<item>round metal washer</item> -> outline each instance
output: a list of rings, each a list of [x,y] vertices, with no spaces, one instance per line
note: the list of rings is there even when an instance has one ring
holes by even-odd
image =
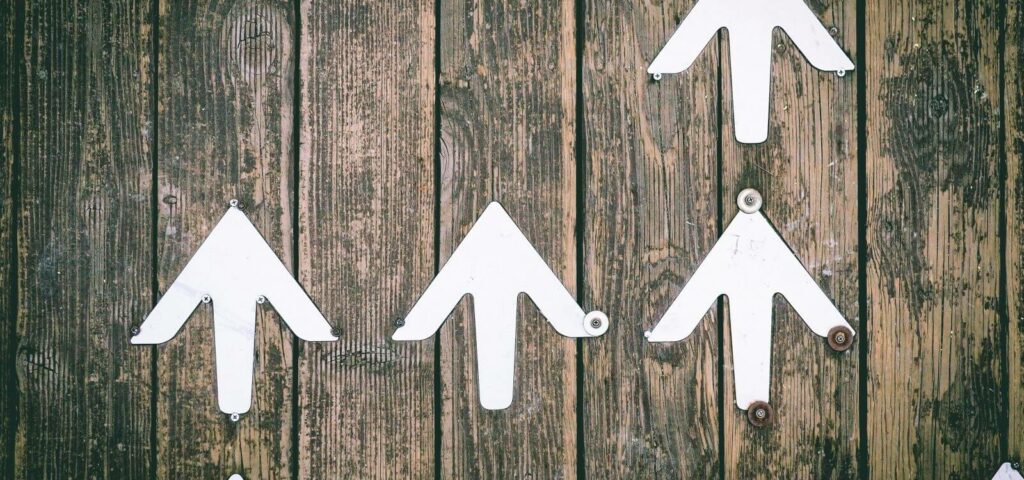
[[[760,428],[768,426],[772,424],[774,419],[774,411],[769,403],[762,401],[755,401],[748,406],[747,413],[748,421],[755,427]]]
[[[607,315],[600,311],[592,311],[585,316],[583,322],[584,329],[590,336],[600,336],[606,332],[610,323]]]
[[[848,350],[853,345],[853,332],[848,328],[844,326],[835,326],[828,333],[827,340],[829,345],[834,351],[841,352]]]
[[[763,204],[762,195],[755,189],[751,188],[747,188],[740,192],[737,198],[737,204],[740,210],[748,214],[758,212]]]

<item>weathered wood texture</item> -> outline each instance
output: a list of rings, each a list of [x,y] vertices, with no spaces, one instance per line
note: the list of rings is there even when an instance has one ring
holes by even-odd
[[[591,478],[715,478],[719,473],[718,376],[718,329],[713,311],[687,341],[669,344],[649,344],[642,333],[658,321],[717,238],[718,58],[714,42],[687,73],[652,82],[645,69],[677,26],[676,18],[693,7],[692,0],[667,2],[587,1],[583,27],[585,32],[582,71],[586,161],[585,180],[584,273],[583,298],[609,315],[613,324],[603,338],[583,341],[585,396],[584,437],[587,475]]]
[[[151,349],[132,347],[128,342],[131,325],[138,323],[152,304],[151,271],[151,186],[152,182],[150,92],[150,12],[148,2],[81,2],[63,4],[27,2],[20,6],[24,43],[15,47],[21,50],[24,76],[20,80],[20,161],[18,228],[18,353],[14,367],[18,374],[17,479],[142,478],[149,477]]]
[[[1003,404],[999,282],[1001,258],[999,233],[1000,185],[1000,30],[1005,26],[999,1],[963,1],[871,0],[866,7],[866,56],[867,214],[868,436],[871,475],[878,478],[990,478],[1000,461],[1000,428],[1006,417]]]
[[[286,264],[293,269],[293,179],[294,11],[290,3],[281,1],[247,0],[235,2],[164,2],[160,3],[158,102],[159,115],[157,256],[160,292],[164,292],[226,210],[230,199],[238,199],[242,208]],[[237,472],[248,478],[287,478],[290,472],[293,374],[292,335],[269,306],[259,307],[257,318],[255,374],[252,409],[234,424],[217,409],[211,304],[200,306],[174,339],[158,348],[159,398],[157,404],[158,478],[225,478]]]
[[[765,203],[762,210],[814,278],[858,332],[858,185],[857,92],[854,71],[842,77],[813,68],[782,30],[774,34],[769,138],[765,143],[753,145],[735,143],[727,34],[722,36],[722,184],[723,228],[737,214],[737,196],[743,188],[754,187],[762,193]],[[770,401],[776,415],[771,429],[758,429],[749,424],[746,413],[735,406],[730,322],[724,322],[723,354],[725,473],[727,478],[857,478],[859,404],[857,348],[836,355],[823,338],[814,335],[780,295],[775,298]],[[844,0],[811,7],[851,59],[856,58],[856,1]]]
[[[22,75],[18,44],[21,40],[14,29],[17,22],[14,2],[3,2],[0,6],[0,478],[14,478],[14,448],[17,429],[17,374],[15,369],[17,356],[16,328],[17,250],[15,227],[15,176],[16,156],[15,121],[17,96]]]
[[[301,426],[298,449],[300,478],[434,478],[434,342],[390,342],[397,318],[402,318],[434,275],[434,162],[435,128],[434,3],[425,1],[407,1],[330,3],[302,1],[301,79],[301,147],[299,185],[300,277],[329,320],[340,328],[340,342],[327,344],[301,344],[299,408]]]
[[[1024,6],[1019,2],[1007,2],[1005,45],[1002,58],[1005,81],[1002,104],[1005,117],[1005,150],[1007,165],[1007,181],[1005,185],[1004,204],[1007,222],[1005,245],[1007,296],[1004,300],[1008,308],[1007,354],[1008,368],[1008,456],[1019,461],[1024,460]]]
[[[440,215],[441,262],[445,261],[489,202],[499,200],[569,290],[575,291],[576,216],[575,119],[576,77],[574,3],[568,0],[528,3],[505,1],[442,0],[440,18],[441,178]],[[515,401],[508,410],[486,411],[478,404],[475,329],[465,302],[441,329],[441,387],[442,391],[441,460],[442,478],[574,478],[576,474],[576,364],[574,340],[559,336],[526,300],[520,300],[517,336]]]

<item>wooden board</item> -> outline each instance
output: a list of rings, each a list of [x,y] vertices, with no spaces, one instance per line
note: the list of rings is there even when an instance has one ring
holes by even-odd
[[[301,278],[330,321],[341,328],[339,343],[301,345],[299,412],[301,425],[298,444],[299,478],[433,478],[435,461],[434,382],[434,342],[400,343],[389,341],[397,318],[402,318],[432,278],[434,263],[434,150],[435,124],[434,3],[412,0],[382,2],[333,4],[309,1],[302,2],[301,76],[302,80],[299,262]]]
[[[1000,463],[1001,423],[1005,421],[1002,374],[1003,362],[999,305],[1001,252],[999,235],[1000,211],[1000,30],[1005,26],[998,1],[871,0],[867,5],[866,25],[867,245],[868,405],[867,428],[871,476],[879,478],[990,478]]]
[[[211,2],[166,2],[160,4],[158,101],[159,111],[159,175],[157,241],[160,292],[164,292],[226,210],[230,199],[238,199],[242,208],[285,263],[293,270],[293,194],[294,12],[289,1],[247,0],[231,4]],[[174,339],[158,348],[159,399],[157,404],[159,451],[157,473],[158,478],[225,478],[237,472],[248,478],[290,478],[293,370],[292,335],[269,306],[258,308],[253,408],[235,424],[217,409],[211,305],[201,305]]]
[[[1024,207],[1024,128],[1024,50],[1024,6],[1019,2],[1006,2],[1008,9],[1005,22],[1006,30],[1002,60],[1005,79],[1002,107],[1005,113],[1005,150],[1007,165],[1007,182],[1004,187],[1004,205],[1007,224],[1005,240],[1005,260],[1006,304],[1008,309],[1007,328],[1007,363],[1008,416],[1007,429],[1008,457],[1021,461],[1024,457]]]
[[[738,211],[736,197],[743,188],[756,188],[764,198],[763,212],[821,287],[858,333],[858,219],[857,92],[854,71],[843,77],[814,69],[782,30],[774,34],[769,137],[765,143],[753,145],[735,142],[727,35],[722,37],[722,187],[723,225],[727,225]],[[749,424],[746,413],[735,405],[730,322],[724,322],[724,464],[726,478],[857,478],[859,392],[857,348],[836,355],[824,339],[813,334],[780,295],[775,298],[770,399],[776,418],[771,428],[759,429]],[[847,0],[811,8],[852,60],[856,58],[856,2]]]
[[[442,0],[440,7],[441,190],[440,203],[440,261],[445,261],[489,202],[500,201],[570,292],[576,289],[576,195],[574,147],[576,79],[574,4],[569,0],[525,3],[509,1],[486,2]],[[441,478],[574,478],[576,474],[576,341],[559,336],[525,299],[520,301],[514,402],[507,410],[487,411],[480,406],[477,385],[475,332],[466,301],[441,329]]]
[[[719,475],[718,370],[720,360],[716,314],[711,313],[689,339],[674,344],[648,344],[642,333],[656,324],[717,238],[718,130],[718,49],[714,41],[686,74],[667,75],[659,82],[652,81],[645,69],[677,26],[678,17],[692,8],[692,0],[631,4],[607,1],[587,2],[585,14],[582,81],[585,106],[583,146],[586,160],[583,244],[584,272],[583,297],[589,307],[601,308],[613,322],[606,336],[584,344],[585,425],[584,445],[589,478],[714,478]]]
[[[0,243],[2,251],[0,255],[0,364],[8,367],[0,369],[0,477],[13,479],[15,468],[14,454],[17,429],[17,413],[18,387],[15,367],[17,359],[17,343],[16,339],[17,319],[15,315],[17,310],[17,262],[18,254],[15,231],[15,187],[16,149],[15,126],[19,87],[23,73],[18,60],[21,51],[15,47],[23,40],[15,31],[16,15],[14,2],[3,2],[0,6]]]
[[[17,358],[14,365],[18,378],[17,479],[147,478],[150,474],[151,349],[130,346],[130,326],[139,323],[152,303],[152,196],[151,136],[153,127],[149,101],[151,37],[150,2],[80,2],[57,5],[49,2],[25,2],[19,5],[23,44],[18,45],[25,75],[19,81],[19,150],[17,258],[18,267]]]

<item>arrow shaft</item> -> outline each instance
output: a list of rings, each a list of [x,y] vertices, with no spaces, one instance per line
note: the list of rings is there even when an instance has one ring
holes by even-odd
[[[480,402],[485,409],[494,410],[508,408],[513,399],[517,316],[517,296],[506,292],[474,293],[473,298],[477,347],[478,379]]]
[[[735,131],[737,140],[742,143],[759,143],[767,140],[770,98],[771,70],[772,28],[768,25],[744,30],[729,30],[729,48]]]
[[[256,307],[255,298],[245,297],[225,293],[220,296],[221,300],[214,299],[214,329],[216,356],[218,402],[220,410],[226,413],[247,413],[251,406],[254,360],[255,328]]]
[[[737,407],[745,410],[754,401],[769,402],[770,385],[772,324],[772,295],[763,293],[732,295],[728,297],[728,310],[733,360],[735,394]]]

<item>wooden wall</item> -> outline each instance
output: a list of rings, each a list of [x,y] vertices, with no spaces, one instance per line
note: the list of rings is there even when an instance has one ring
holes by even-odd
[[[689,71],[654,82],[644,71],[694,0],[415,1],[209,0],[15,0],[0,8],[0,479],[134,478],[455,478],[990,478],[1002,462],[1024,458],[1024,73],[1024,9],[1014,0],[835,0],[809,3],[858,67],[843,77],[814,70],[782,32],[774,34],[770,137],[763,145],[739,145],[733,137],[728,35],[720,32]],[[805,328],[783,299],[776,301],[772,380],[775,426],[756,430],[734,404],[728,301],[720,301],[690,338],[674,344],[648,344],[643,336],[670,304],[736,210],[734,198],[746,186],[765,195],[764,211],[859,334],[855,348],[838,355]],[[560,338],[522,298],[515,401],[508,410],[486,411],[478,405],[471,310],[460,306],[432,341],[395,344],[389,335],[491,200],[500,200],[583,307],[608,312],[613,326],[601,339]],[[338,343],[299,343],[269,307],[258,310],[254,407],[238,424],[216,410],[211,309],[202,306],[173,341],[157,347],[130,346],[129,337],[234,197],[340,332]]]

